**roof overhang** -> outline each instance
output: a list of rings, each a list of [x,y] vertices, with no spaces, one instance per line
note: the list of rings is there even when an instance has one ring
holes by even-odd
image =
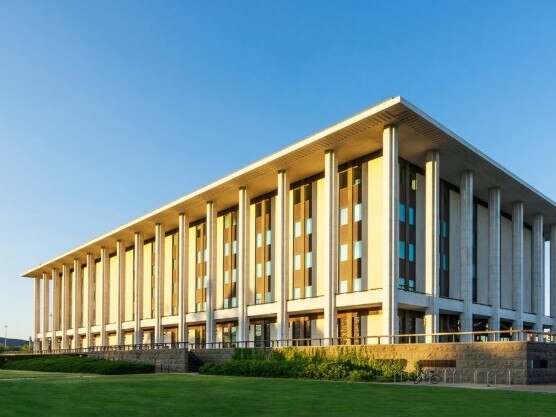
[[[324,168],[324,151],[332,149],[336,150],[339,164],[382,149],[382,131],[386,125],[398,124],[400,133],[399,156],[424,168],[426,151],[435,150],[440,151],[440,177],[458,187],[460,174],[464,170],[474,171],[474,193],[479,198],[488,202],[488,190],[493,187],[501,187],[501,209],[511,215],[513,201],[523,201],[525,222],[531,224],[534,214],[543,213],[545,220],[545,236],[551,223],[556,223],[556,204],[551,200],[407,101],[399,96],[388,99],[233,173],[78,247],[25,272],[23,277],[33,277],[71,263],[76,259],[84,262],[88,253],[98,254],[103,247],[114,248],[120,239],[127,246],[132,245],[135,232],[144,232],[146,240],[154,235],[154,224],[163,223],[168,231],[178,227],[178,213],[187,213],[191,222],[206,216],[206,201],[213,201],[218,211],[236,205],[239,187],[246,187],[251,198],[276,190],[276,173],[285,170],[291,183],[322,172]]]

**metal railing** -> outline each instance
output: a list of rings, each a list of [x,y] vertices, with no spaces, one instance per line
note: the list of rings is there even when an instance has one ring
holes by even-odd
[[[376,335],[353,337],[314,338],[299,338],[259,340],[206,342],[173,342],[96,346],[61,349],[37,350],[32,353],[82,353],[118,351],[164,349],[176,348],[183,349],[214,349],[237,348],[267,348],[288,347],[292,346],[301,347],[363,345],[398,344],[443,343],[469,343],[517,341],[526,341],[538,343],[556,343],[556,334],[524,330],[499,330],[497,331],[453,332],[387,335]]]

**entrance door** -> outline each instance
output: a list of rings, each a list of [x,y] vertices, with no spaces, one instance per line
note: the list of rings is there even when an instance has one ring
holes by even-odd
[[[270,347],[270,323],[267,321],[262,321],[254,324],[254,337],[255,347]]]
[[[338,314],[337,320],[338,334],[339,344],[346,345],[354,345],[361,344],[361,321],[360,317],[358,313],[350,312]]]

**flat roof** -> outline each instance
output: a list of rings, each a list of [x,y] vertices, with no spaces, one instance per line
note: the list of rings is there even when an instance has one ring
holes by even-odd
[[[372,152],[382,149],[382,131],[385,125],[398,124],[400,131],[399,156],[423,168],[425,161],[425,155],[428,150],[438,150],[440,154],[440,177],[458,187],[460,171],[469,170],[474,172],[474,195],[488,202],[488,190],[492,187],[501,187],[501,210],[512,214],[512,202],[524,201],[524,220],[531,225],[534,214],[541,213],[545,216],[545,237],[550,224],[556,223],[556,203],[455,134],[402,97],[396,96],[381,102],[234,172],[86,243],[23,273],[22,277],[34,277],[77,259],[84,261],[88,253],[99,253],[102,247],[115,247],[117,241],[122,240],[127,245],[132,244],[135,232],[144,232],[146,239],[154,235],[154,224],[164,223],[167,231],[177,227],[178,213],[188,213],[191,222],[201,218],[206,214],[206,201],[214,201],[218,211],[237,204],[239,187],[246,187],[251,198],[276,190],[276,173],[282,170],[286,171],[291,183],[323,171],[325,150],[336,149],[340,164]]]

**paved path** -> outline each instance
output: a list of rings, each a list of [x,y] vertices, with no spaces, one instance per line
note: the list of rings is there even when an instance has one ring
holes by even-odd
[[[546,384],[524,385],[492,385],[464,383],[460,384],[442,383],[435,385],[427,383],[418,385],[423,386],[427,386],[433,388],[440,388],[444,387],[453,388],[480,389],[513,391],[532,392],[549,393],[556,394],[556,384]],[[406,381],[408,382],[394,383],[397,385],[414,385],[412,381]]]

